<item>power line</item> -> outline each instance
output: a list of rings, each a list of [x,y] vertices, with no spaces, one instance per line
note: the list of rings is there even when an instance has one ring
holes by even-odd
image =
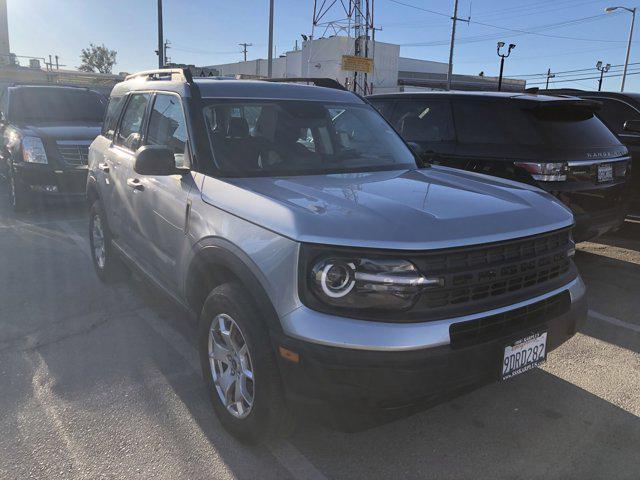
[[[590,21],[599,20],[612,17],[612,15],[599,14],[586,17],[578,18],[556,23],[537,26],[529,30],[518,29],[503,27],[474,20],[469,20],[470,23],[515,33],[518,35],[532,35],[541,36],[549,38],[565,39],[577,41],[583,41],[613,43],[627,42],[623,40],[595,39],[594,38],[574,37],[559,35],[540,33],[542,31],[576,25]],[[450,18],[447,14],[414,5],[397,0],[388,0],[393,3],[429,13]],[[496,38],[495,34],[486,34],[473,37],[464,37],[459,39],[460,42],[469,43],[477,42]],[[400,44],[403,46],[435,46],[449,43],[443,39],[438,41],[404,44]]]
[[[588,77],[584,77],[573,79],[565,79],[549,82],[552,84],[556,83],[577,82],[587,80],[597,80],[601,77],[599,76]],[[621,77],[624,75],[622,74],[616,74],[612,75],[608,75],[603,78],[607,79],[608,78]],[[539,82],[533,82],[527,85],[541,85],[547,83],[544,81]],[[627,73],[627,76],[640,74],[640,71],[635,70],[630,73]]]
[[[586,68],[569,70],[553,72],[558,75],[580,72],[588,71],[593,69],[593,67]],[[532,77],[541,76],[543,77],[547,74],[543,73],[538,73],[536,74],[530,74],[510,75],[510,77],[520,78],[527,77]],[[625,64],[618,64],[614,65],[611,65],[611,68],[616,68],[623,67]],[[635,62],[633,63],[629,63],[629,65],[640,65],[640,62]]]

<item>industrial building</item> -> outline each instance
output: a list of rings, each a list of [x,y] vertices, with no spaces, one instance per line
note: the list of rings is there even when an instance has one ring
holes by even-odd
[[[448,64],[439,62],[404,57],[400,56],[400,45],[369,40],[367,47],[369,57],[373,59],[372,72],[367,76],[368,92],[381,93],[427,89],[446,89]],[[343,56],[354,56],[355,42],[353,38],[345,36],[333,36],[329,37],[303,41],[301,48],[290,51],[273,59],[272,77],[291,77],[295,78],[312,77],[333,78],[349,88],[353,83],[354,71],[347,70],[343,62]],[[246,61],[208,66],[207,68],[223,76],[237,76],[253,78],[267,77],[268,62],[265,58]],[[498,78],[476,75],[463,75],[453,74],[452,89],[467,90],[497,90]],[[502,88],[506,91],[521,91],[525,89],[526,81],[504,78]]]

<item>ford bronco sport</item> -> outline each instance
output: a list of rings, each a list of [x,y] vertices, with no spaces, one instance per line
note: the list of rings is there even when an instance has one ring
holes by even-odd
[[[117,280],[125,264],[136,269],[199,318],[198,342],[203,374],[215,410],[225,428],[244,441],[256,442],[289,429],[293,411],[313,412],[348,430],[423,408],[490,382],[505,379],[539,365],[550,351],[572,336],[586,315],[585,288],[573,262],[572,215],[557,199],[536,187],[471,172],[420,164],[410,149],[376,110],[353,93],[322,87],[258,81],[192,78],[187,70],[158,70],[132,75],[113,89],[102,134],[90,145],[87,193],[91,206],[89,234],[94,265],[101,280]]]

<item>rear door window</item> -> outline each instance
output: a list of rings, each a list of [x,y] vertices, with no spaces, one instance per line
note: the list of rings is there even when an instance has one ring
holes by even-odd
[[[405,140],[410,142],[427,143],[449,142],[455,140],[453,121],[450,102],[446,100],[419,100],[398,100],[392,118],[392,123]]]
[[[624,131],[623,127],[625,122],[629,120],[640,120],[640,113],[633,107],[621,101],[613,99],[594,97],[593,98],[603,103],[603,107],[597,112],[598,117],[616,134],[630,133]]]
[[[127,104],[126,109],[122,117],[115,143],[118,145],[128,149],[134,151],[141,145],[143,124],[148,103],[150,98],[150,94],[146,93],[140,94],[132,94]]]

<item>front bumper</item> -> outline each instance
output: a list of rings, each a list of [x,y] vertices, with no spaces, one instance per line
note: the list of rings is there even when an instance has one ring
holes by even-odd
[[[54,196],[73,196],[81,197],[85,195],[87,176],[88,171],[86,167],[69,168],[60,168],[50,165],[21,163],[13,165],[13,173],[15,180],[21,184],[26,190],[35,195]]]
[[[428,337],[417,328],[407,336],[401,331],[412,326],[405,324],[381,324],[377,322],[368,322],[374,330],[381,325],[392,325],[399,330],[395,336],[388,331],[380,330],[380,341],[368,348],[362,343],[345,348],[328,345],[327,336],[319,342],[306,341],[282,335],[274,338],[274,343],[298,353],[301,360],[297,363],[278,358],[287,396],[292,405],[310,407],[312,412],[342,430],[356,430],[394,419],[437,404],[500,378],[504,346],[531,333],[546,330],[548,334],[548,351],[553,350],[571,337],[586,318],[587,309],[584,285],[579,277],[554,295],[569,293],[570,305],[564,313],[491,340],[461,348],[454,348],[449,341],[449,326],[466,320],[461,318],[427,324],[414,324],[432,330],[430,344],[416,349],[416,340],[424,342]],[[361,338],[372,340],[376,332],[364,330]],[[406,342],[409,348],[402,348],[401,342]]]

